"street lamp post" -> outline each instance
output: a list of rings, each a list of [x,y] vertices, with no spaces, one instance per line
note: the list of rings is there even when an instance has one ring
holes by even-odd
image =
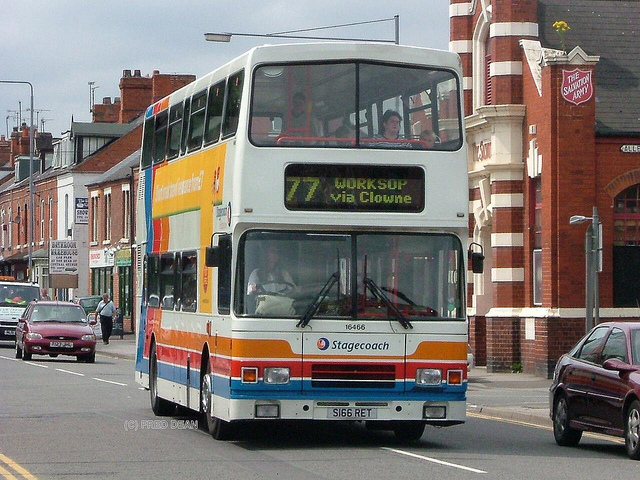
[[[34,213],[34,195],[33,172],[34,140],[34,122],[33,118],[34,112],[34,91],[33,86],[30,82],[24,81],[0,80],[0,83],[11,84],[25,84],[30,86],[30,115],[29,138],[29,209],[28,256],[28,261],[29,281],[31,282],[33,278],[33,245]]]
[[[583,223],[590,220],[591,224],[587,227],[585,235],[586,282],[585,291],[586,296],[585,301],[586,312],[585,323],[587,332],[599,323],[599,288],[598,273],[602,271],[602,225],[600,222],[597,207],[594,206],[592,217],[588,217],[580,215],[575,215],[570,218],[570,224],[575,225]]]
[[[232,36],[255,37],[270,37],[290,39],[334,40],[339,41],[359,41],[368,42],[373,41],[385,43],[392,43],[399,44],[399,14],[393,17],[369,21],[357,22],[305,29],[287,31],[268,34],[240,33],[232,33],[228,32],[220,33],[204,33],[205,40],[214,42],[229,43]],[[313,36],[301,35],[290,35],[293,34],[321,30],[351,26],[391,21],[394,20],[394,27],[395,31],[394,40],[354,38],[332,37]]]

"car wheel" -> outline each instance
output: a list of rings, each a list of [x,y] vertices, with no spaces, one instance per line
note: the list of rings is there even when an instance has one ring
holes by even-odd
[[[158,378],[156,349],[155,344],[151,346],[149,375],[151,408],[153,412],[156,416],[170,416],[175,410],[175,404],[158,396],[157,385]]]
[[[22,349],[21,349],[16,340],[15,347],[15,358],[18,359],[22,358]]]
[[[638,460],[640,459],[640,402],[636,400],[631,403],[628,409],[626,416],[625,431],[625,445],[628,455],[631,459]]]
[[[394,425],[393,430],[395,436],[398,440],[403,441],[415,441],[420,439],[424,433],[425,425],[423,422],[417,421],[405,421],[403,422],[399,422]]]
[[[201,377],[200,400],[200,409],[201,415],[207,427],[207,430],[215,440],[229,440],[233,435],[233,428],[232,424],[217,417],[212,417],[212,407],[211,394],[213,390],[211,382],[211,368],[209,360],[206,358],[206,365],[205,374]]]
[[[570,415],[568,403],[564,395],[560,395],[556,398],[554,406],[553,427],[554,437],[557,444],[561,446],[574,446],[578,444],[582,435],[582,431],[573,428],[569,426],[570,419]]]
[[[85,361],[88,363],[95,363],[95,360],[96,356],[95,352],[92,354],[90,354],[85,357]]]

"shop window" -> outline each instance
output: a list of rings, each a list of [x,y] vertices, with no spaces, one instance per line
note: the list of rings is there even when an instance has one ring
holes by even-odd
[[[640,184],[628,188],[615,197],[614,201],[613,230],[613,299],[615,307],[638,307],[640,303]]]
[[[541,176],[532,180],[532,194],[533,234],[534,238],[533,253],[533,305],[542,305],[542,215],[542,193]]]

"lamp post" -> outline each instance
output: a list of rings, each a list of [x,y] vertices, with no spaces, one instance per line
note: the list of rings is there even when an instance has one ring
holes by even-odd
[[[29,281],[31,282],[33,278],[33,270],[32,266],[33,260],[33,248],[32,241],[34,225],[34,195],[33,172],[34,138],[34,122],[33,118],[34,112],[34,91],[33,86],[30,82],[24,81],[0,80],[0,83],[11,84],[22,84],[29,85],[30,89],[30,115],[29,138],[29,203],[28,246],[28,261]]]
[[[399,14],[393,17],[369,21],[357,22],[305,29],[287,31],[268,34],[240,33],[232,33],[228,32],[220,33],[204,33],[205,39],[207,41],[226,43],[230,42],[232,36],[253,37],[270,37],[290,39],[305,39],[347,41],[360,41],[369,42],[374,41],[378,42],[399,44]],[[354,38],[332,37],[313,36],[301,35],[292,35],[292,34],[336,28],[376,23],[385,22],[387,21],[394,21],[394,27],[395,31],[394,40]]]
[[[602,225],[599,219],[597,207],[594,206],[592,217],[588,217],[580,215],[575,215],[570,218],[570,224],[575,225],[583,223],[590,220],[591,224],[587,227],[585,235],[586,280],[586,296],[585,300],[586,312],[585,323],[587,332],[599,323],[599,290],[598,273],[602,271]]]

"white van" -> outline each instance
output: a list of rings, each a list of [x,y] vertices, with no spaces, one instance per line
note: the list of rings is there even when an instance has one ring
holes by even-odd
[[[10,281],[0,281],[0,341],[4,340],[15,342],[15,329],[19,318],[30,301],[40,299],[40,288],[38,284]]]

